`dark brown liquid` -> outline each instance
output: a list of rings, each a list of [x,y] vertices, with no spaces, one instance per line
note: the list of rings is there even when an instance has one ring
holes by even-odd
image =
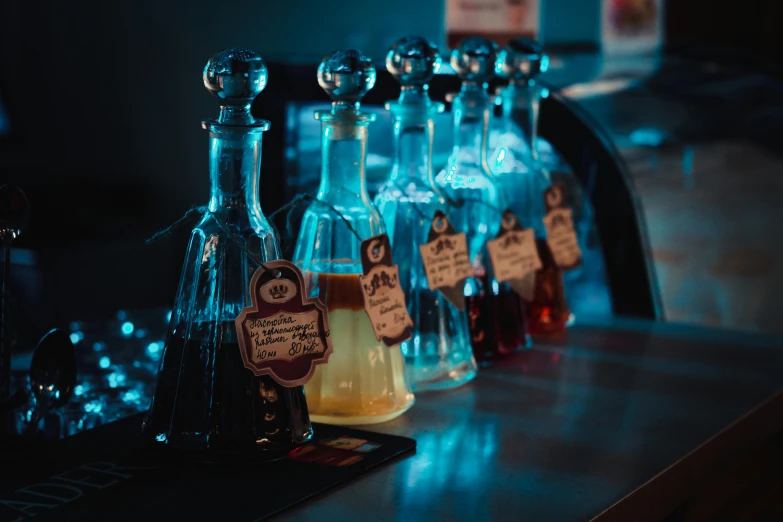
[[[526,347],[528,343],[528,334],[524,302],[508,285],[501,284],[497,296],[492,293],[488,273],[478,279],[480,284],[480,289],[477,295],[466,297],[466,308],[470,329],[471,340],[474,356],[479,362],[488,360],[495,357],[507,355]]]
[[[529,334],[526,317],[525,304],[518,294],[507,285],[501,284],[498,295],[493,295],[494,312],[498,341],[496,345],[496,353],[501,356],[510,354],[527,347]]]
[[[491,321],[487,319],[491,317],[491,313],[489,309],[491,302],[487,297],[486,292],[481,294],[466,297],[466,311],[468,318],[469,329],[474,357],[477,362],[482,362],[492,359],[495,345],[494,328]]]
[[[361,288],[359,278],[359,274],[339,274],[327,273],[305,272],[306,284],[308,291],[315,286],[319,288],[319,299],[326,305],[328,310],[337,309],[360,310],[364,310],[364,297]]]
[[[159,443],[182,450],[207,450],[222,457],[233,455],[254,460],[281,457],[298,444],[311,439],[312,433],[303,387],[285,388],[268,376],[257,377],[244,366],[237,342],[224,342],[212,347],[207,341],[194,339],[184,340],[176,329],[168,338],[164,352],[154,399],[143,430]],[[225,324],[223,328],[224,332],[234,328],[234,324]]]
[[[563,272],[557,265],[545,239],[536,239],[538,250],[543,266],[536,273],[535,287],[533,300],[527,304],[526,309],[530,333],[535,335],[556,333],[565,330],[571,314],[565,295]]]

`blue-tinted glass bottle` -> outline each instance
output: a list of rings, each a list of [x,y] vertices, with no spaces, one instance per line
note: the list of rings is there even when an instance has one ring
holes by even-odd
[[[505,203],[505,197],[496,184],[488,164],[488,137],[492,105],[487,90],[488,83],[496,74],[498,46],[486,38],[467,38],[451,55],[451,65],[463,82],[461,90],[454,98],[452,109],[453,117],[454,146],[447,167],[436,176],[436,185],[445,192],[450,206],[448,214],[455,228],[466,233],[475,277],[468,280],[465,287],[468,315],[474,354],[477,360],[483,360],[494,355],[508,354],[529,345],[523,303],[507,284],[499,284],[493,277],[485,242],[497,236]]]
[[[540,156],[536,144],[539,110],[542,94],[546,89],[536,81],[537,74],[547,71],[549,60],[538,42],[526,39],[516,39],[509,42],[498,54],[498,71],[510,80],[508,86],[498,91],[502,107],[500,133],[491,167],[498,184],[507,196],[509,205],[525,227],[534,229],[539,253],[543,266],[537,272],[533,299],[525,305],[530,332],[534,334],[554,333],[563,330],[573,319],[566,297],[563,273],[555,262],[546,240],[547,236],[543,220],[545,215],[544,192],[552,183],[551,171]]]
[[[437,211],[447,212],[446,200],[434,185],[432,150],[435,115],[444,111],[444,105],[430,100],[427,84],[439,68],[441,60],[436,47],[423,38],[411,37],[401,39],[392,46],[386,57],[386,68],[401,84],[400,98],[385,105],[391,113],[394,127],[395,157],[389,180],[380,187],[376,200],[377,207],[384,219],[407,299],[408,309],[415,325],[412,339],[400,344],[414,391],[449,388],[461,385],[475,376],[477,367],[472,352],[466,315],[437,290],[430,290],[419,247],[427,242],[432,219]]]
[[[259,199],[262,133],[269,128],[269,121],[255,119],[250,112],[251,102],[266,86],[267,68],[259,55],[246,49],[229,49],[217,53],[207,64],[203,77],[206,88],[221,100],[220,117],[203,121],[202,127],[209,131],[211,193],[208,210],[192,231],[160,365],[155,396],[143,426],[145,434],[162,447],[189,451],[209,460],[230,457],[242,460],[262,460],[283,456],[295,446],[310,439],[312,434],[303,387],[284,387],[268,376],[256,376],[243,365],[234,320],[250,302],[250,281],[260,262],[279,259],[279,249],[272,229],[261,209]]]
[[[366,312],[359,277],[362,273],[361,241],[386,232],[382,219],[367,193],[365,165],[368,127],[376,115],[360,110],[360,99],[375,85],[376,71],[370,60],[357,51],[335,51],[323,60],[318,69],[318,82],[334,101],[331,110],[317,111],[314,116],[322,123],[322,175],[317,197],[323,203],[313,202],[305,212],[293,260],[304,273],[309,295],[320,299],[327,306],[333,349],[328,364],[318,366],[312,378],[305,386],[312,420],[319,422],[350,425],[384,422],[400,415],[413,404],[414,397],[406,376],[404,360],[399,345],[391,347],[376,339],[372,324]]]

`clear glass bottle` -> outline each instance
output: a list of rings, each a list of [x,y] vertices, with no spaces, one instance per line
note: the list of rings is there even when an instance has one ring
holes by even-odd
[[[388,180],[380,189],[375,201],[387,227],[408,306],[415,328],[412,339],[400,345],[406,361],[406,365],[414,391],[456,387],[472,379],[476,374],[477,367],[472,352],[466,315],[437,290],[430,290],[419,247],[427,242],[432,220],[437,211],[447,212],[446,200],[434,186],[432,159],[434,116],[444,111],[444,104],[431,101],[427,92],[428,83],[439,68],[441,61],[437,47],[423,38],[409,37],[397,41],[390,49],[386,58],[386,69],[402,84],[399,100],[385,104],[394,119],[395,160]]]
[[[203,76],[205,87],[222,101],[218,120],[206,120],[201,124],[210,134],[210,162],[211,194],[207,211],[192,232],[160,365],[156,392],[144,426],[144,433],[162,446],[184,450],[211,450],[194,452],[199,456],[234,457],[240,460],[263,460],[283,456],[295,445],[310,440],[312,433],[303,387],[285,388],[268,376],[257,377],[243,365],[234,320],[243,308],[250,305],[249,282],[259,263],[279,258],[279,249],[270,225],[261,210],[259,200],[262,133],[270,127],[268,121],[254,119],[250,112],[251,103],[266,85],[267,69],[260,55],[245,49],[229,49],[218,53],[207,63]]]
[[[563,272],[555,262],[546,240],[546,232],[543,221],[545,214],[544,192],[552,183],[550,171],[540,157],[536,143],[540,102],[544,88],[536,80],[537,75],[548,70],[549,59],[538,42],[526,39],[516,39],[510,41],[498,54],[498,68],[509,81],[508,86],[498,91],[502,104],[501,132],[491,166],[498,183],[508,198],[509,205],[525,227],[534,229],[539,253],[543,266],[537,271],[533,300],[525,304],[529,329],[532,334],[554,333],[563,330],[573,319],[565,294]]]
[[[328,364],[318,366],[313,377],[305,386],[312,420],[319,422],[349,425],[379,423],[395,418],[413,405],[414,397],[406,377],[404,359],[399,346],[390,347],[376,339],[370,319],[366,312],[359,277],[362,273],[361,241],[386,232],[383,221],[367,194],[365,166],[368,127],[376,115],[360,110],[360,99],[375,85],[376,71],[370,60],[355,50],[335,51],[323,60],[318,69],[318,82],[333,101],[331,110],[315,112],[315,117],[322,123],[322,175],[317,197],[320,202],[313,202],[305,212],[293,260],[304,273],[310,297],[317,296],[327,306],[333,349]]]
[[[498,46],[486,38],[467,38],[451,53],[451,65],[462,80],[462,89],[454,98],[452,109],[454,125],[454,146],[447,167],[436,176],[436,185],[444,190],[449,200],[450,207],[447,213],[455,228],[466,233],[475,277],[467,280],[465,292],[470,330],[475,358],[480,361],[496,355],[504,355],[528,346],[530,342],[525,322],[524,304],[507,283],[499,284],[493,277],[485,242],[497,236],[505,203],[504,196],[497,186],[488,165],[488,138],[492,103],[487,91],[487,84],[495,75]]]

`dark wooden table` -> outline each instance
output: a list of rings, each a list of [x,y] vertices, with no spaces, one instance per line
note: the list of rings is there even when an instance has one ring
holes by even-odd
[[[576,326],[560,339],[552,339],[482,370],[474,381],[459,390],[418,395],[416,404],[407,414],[389,423],[366,428],[375,431],[412,437],[418,441],[417,454],[379,469],[351,483],[302,504],[280,516],[281,520],[309,521],[340,520],[410,521],[415,520],[473,520],[598,521],[691,520],[715,510],[715,487],[725,499],[741,490],[722,479],[740,468],[752,476],[760,449],[769,446],[783,429],[783,398],[777,394],[783,383],[783,340],[776,338],[649,322],[619,321],[600,325]]]

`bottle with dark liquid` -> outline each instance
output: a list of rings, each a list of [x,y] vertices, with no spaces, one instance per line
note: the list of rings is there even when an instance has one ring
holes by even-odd
[[[434,186],[432,160],[434,116],[444,111],[444,104],[431,101],[427,91],[429,82],[439,68],[441,61],[436,46],[423,38],[409,37],[398,41],[390,48],[386,61],[387,70],[402,84],[400,99],[386,103],[394,121],[395,159],[388,181],[381,186],[375,201],[384,220],[399,268],[400,280],[407,297],[408,310],[415,325],[412,338],[400,344],[414,391],[451,388],[464,384],[475,377],[477,368],[471,347],[466,315],[438,289],[431,289],[420,250],[421,245],[427,243],[435,213],[447,211],[446,201]],[[456,291],[457,304],[463,305],[461,288]],[[441,227],[445,228],[446,221],[441,221]]]
[[[436,185],[444,191],[450,202],[448,214],[455,228],[467,234],[468,246],[475,277],[468,279],[465,288],[466,306],[475,358],[480,361],[519,350],[529,344],[525,323],[524,305],[507,283],[500,283],[494,278],[485,243],[498,233],[506,198],[496,184],[488,164],[488,138],[491,108],[491,101],[487,91],[488,82],[494,77],[498,49],[496,43],[484,38],[467,38],[451,54],[451,66],[463,81],[461,90],[454,98],[452,110],[454,117],[454,148],[446,168],[435,177]]]
[[[360,280],[363,270],[361,258],[362,241],[386,233],[382,218],[370,200],[366,185],[365,159],[369,124],[375,120],[375,114],[360,109],[360,100],[375,85],[376,71],[371,61],[357,50],[342,50],[325,57],[318,69],[318,83],[332,99],[332,109],[314,113],[322,126],[322,174],[316,202],[311,203],[304,215],[293,260],[305,275],[308,294],[326,304],[333,351],[327,365],[319,365],[310,381],[305,385],[311,417],[314,421],[332,424],[353,425],[379,423],[395,418],[412,406],[414,397],[406,376],[404,359],[399,344],[390,347],[376,337],[371,320],[365,309]]]
[[[536,143],[540,100],[545,89],[536,80],[537,74],[547,71],[549,60],[538,42],[525,39],[516,39],[509,42],[498,54],[498,70],[510,80],[508,86],[497,91],[503,108],[499,134],[491,165],[493,174],[507,196],[510,207],[523,225],[534,229],[539,253],[543,267],[537,271],[534,295],[532,301],[526,304],[529,331],[534,335],[562,331],[573,318],[565,298],[563,271],[555,262],[546,240],[547,235],[543,220],[546,213],[544,194],[547,188],[552,184],[550,170],[540,157]]]
[[[192,232],[160,366],[155,396],[144,424],[144,433],[158,445],[207,460],[264,460],[283,456],[296,445],[311,439],[312,433],[303,387],[284,387],[268,376],[256,376],[243,365],[234,320],[251,301],[249,283],[259,263],[279,258],[279,250],[272,229],[260,208],[259,193],[262,133],[269,128],[269,121],[254,119],[250,112],[251,101],[266,87],[267,69],[260,55],[245,49],[228,49],[210,58],[202,78],[207,89],[222,100],[218,120],[205,120],[201,126],[209,131],[211,191],[208,210]]]

